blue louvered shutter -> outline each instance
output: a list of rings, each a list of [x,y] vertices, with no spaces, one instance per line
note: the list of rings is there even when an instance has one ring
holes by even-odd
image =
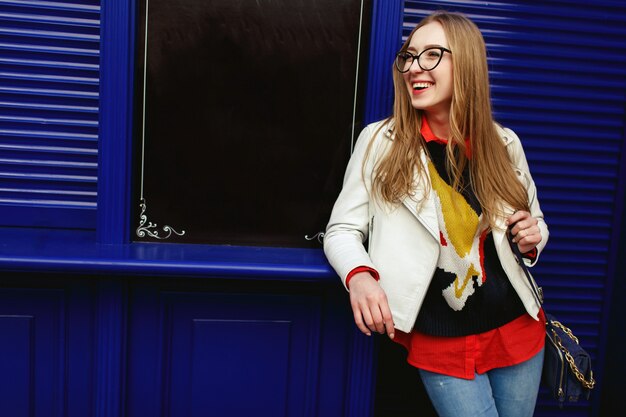
[[[626,95],[626,2],[596,1],[591,8],[587,1],[501,1],[497,2],[449,1],[407,1],[404,12],[403,41],[422,17],[436,9],[464,12],[479,26],[487,42],[494,109],[497,120],[515,131],[522,140],[533,176],[537,184],[540,202],[551,233],[550,240],[533,273],[546,295],[546,309],[569,325],[598,363],[598,355],[603,338],[601,323],[605,290],[608,284],[609,257],[616,202],[620,159],[623,147]],[[538,402],[537,416],[564,415],[543,391]],[[568,405],[567,416],[589,416],[592,405],[584,401],[574,405]]]
[[[99,49],[100,6],[97,0],[81,0],[69,2],[14,0],[0,0],[0,226],[25,226],[94,229],[96,221],[98,138]]]

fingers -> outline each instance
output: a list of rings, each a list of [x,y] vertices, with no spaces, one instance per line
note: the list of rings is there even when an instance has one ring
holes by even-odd
[[[525,253],[530,251],[534,248],[541,242],[542,238],[540,232],[533,234],[528,236],[521,239],[517,242],[518,247],[521,253]]]
[[[395,335],[395,332],[394,325],[392,317],[391,312],[387,303],[385,303],[385,305],[381,307],[381,312],[383,317],[385,328],[385,330],[390,339],[394,339]]]
[[[530,213],[525,211],[518,211],[507,219],[507,223],[512,226],[510,230],[511,235],[513,236],[512,241],[518,245],[520,252],[525,253],[531,250],[541,242],[542,238],[540,229],[538,225],[538,220],[530,215]]]
[[[371,330],[365,325],[364,320],[364,316],[366,315],[368,316],[367,321],[371,321],[371,315],[369,315],[369,312],[365,311],[363,312],[358,308],[355,309],[353,305],[353,311],[355,323],[361,332],[367,335],[367,336],[371,336]]]
[[[395,335],[393,321],[390,309],[384,292],[380,288],[379,292],[372,293],[365,296],[356,297],[352,301],[353,312],[355,323],[361,332],[369,336],[374,332],[382,334],[387,333],[392,340]]]
[[[517,211],[513,214],[507,219],[507,225],[513,225],[515,226],[518,222],[523,220],[530,216],[530,213],[526,211],[520,210],[518,211]]]
[[[538,220],[530,215],[530,213],[526,211],[517,211],[507,219],[507,224],[512,226],[511,229],[511,234],[516,235],[521,231],[537,225],[538,224]]]
[[[361,309],[366,326],[373,332],[384,333],[385,331],[385,326],[382,312],[381,311],[381,304],[387,305],[386,295],[376,294],[365,297],[361,306]]]
[[[517,233],[513,232],[514,233],[513,242],[517,243],[521,243],[528,244],[533,242],[538,243],[541,239],[540,229],[537,225],[533,225],[526,228],[520,228]]]
[[[525,211],[518,211],[507,219],[507,224],[511,225],[510,233],[514,236],[514,241],[517,242],[527,237],[535,234],[540,233],[538,225],[538,220]]]

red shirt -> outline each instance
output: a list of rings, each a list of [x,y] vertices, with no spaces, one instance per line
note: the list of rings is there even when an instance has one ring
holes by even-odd
[[[539,311],[539,321],[534,320],[530,315],[526,314],[498,328],[480,334],[456,337],[431,336],[415,331],[407,334],[396,329],[394,341],[403,345],[408,351],[407,362],[415,367],[429,371],[465,379],[473,379],[476,373],[482,374],[492,369],[518,364],[531,358],[543,348],[545,340],[545,318],[543,310]],[[347,283],[358,272],[369,271],[378,281],[378,272],[362,265],[354,269],[348,274]]]
[[[498,328],[480,334],[456,337],[445,337],[428,335],[414,331],[407,334],[396,330],[394,341],[404,345],[408,352],[407,362],[418,368],[455,377],[467,379],[473,379],[476,373],[482,374],[492,369],[518,364],[527,360],[535,355],[543,348],[545,339],[545,317],[542,309],[539,314],[539,321],[534,320],[530,315],[526,314]],[[433,134],[424,117],[421,132],[426,141],[443,141]],[[368,271],[378,280],[378,272],[366,267],[356,267],[348,276],[346,280],[347,286],[351,277],[358,272]],[[532,258],[536,257],[536,249],[526,256]]]
[[[409,334],[397,331],[393,340],[407,347],[408,355],[406,361],[417,368],[465,379],[473,379],[476,373],[482,374],[492,369],[518,364],[531,358],[543,348],[545,339],[545,319],[542,309],[539,315],[540,321],[534,320],[530,315],[526,314],[498,328],[475,335],[456,337],[443,337],[426,335],[414,331]]]

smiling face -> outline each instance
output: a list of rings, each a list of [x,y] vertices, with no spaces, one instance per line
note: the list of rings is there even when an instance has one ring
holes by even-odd
[[[411,98],[411,103],[414,108],[424,110],[427,115],[440,119],[448,120],[453,92],[453,75],[452,54],[445,52],[441,58],[441,62],[432,71],[425,71],[421,69],[417,62],[413,62],[407,72],[403,74],[406,87]],[[406,50],[416,56],[426,49],[434,46],[439,47],[449,48],[445,32],[441,24],[437,22],[431,22],[421,27],[415,31]]]

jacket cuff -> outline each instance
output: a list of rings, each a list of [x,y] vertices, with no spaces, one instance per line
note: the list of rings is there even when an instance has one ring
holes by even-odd
[[[374,269],[370,267],[366,266],[360,266],[351,270],[346,277],[346,286],[349,290],[349,283],[352,277],[358,273],[363,272],[369,272],[373,278],[377,281],[381,278],[379,278],[379,273]]]
[[[537,256],[537,249],[536,247],[531,250],[521,255],[524,257],[524,258],[529,260],[532,262],[534,262],[536,260]]]

